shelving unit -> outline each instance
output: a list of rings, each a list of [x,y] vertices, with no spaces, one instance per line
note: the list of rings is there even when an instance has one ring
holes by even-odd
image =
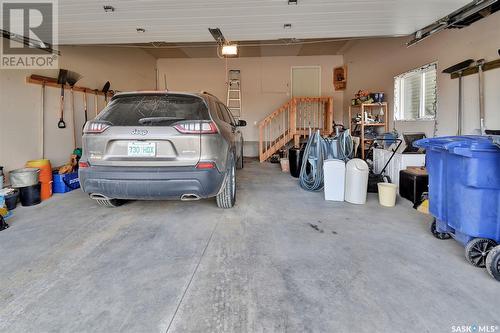
[[[364,159],[365,157],[365,151],[369,148],[365,145],[373,142],[373,139],[365,139],[365,128],[370,127],[374,127],[378,128],[383,127],[385,132],[389,131],[388,122],[388,104],[385,102],[381,103],[373,103],[369,104],[367,103],[359,105],[349,106],[349,121],[351,125],[351,134],[357,124],[361,127],[360,143],[361,149],[361,158]],[[370,112],[373,114],[380,115],[382,109],[384,122],[367,122],[365,112]],[[358,122],[353,121],[353,113],[361,113],[362,120]]]

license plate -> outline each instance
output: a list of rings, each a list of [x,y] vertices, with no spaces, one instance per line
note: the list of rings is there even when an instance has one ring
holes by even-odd
[[[155,157],[156,155],[156,144],[151,142],[129,142],[128,145],[128,156],[139,157]]]

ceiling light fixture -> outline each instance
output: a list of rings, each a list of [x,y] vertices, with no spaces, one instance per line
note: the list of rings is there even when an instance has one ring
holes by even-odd
[[[106,13],[114,12],[115,10],[116,9],[112,6],[108,5],[104,5],[103,8]]]
[[[136,31],[139,33],[144,33],[147,31],[143,28],[138,27],[137,29],[136,27]]]
[[[288,0],[288,5],[297,5],[298,4],[298,0]]]
[[[222,56],[225,57],[236,57],[238,54],[238,45],[234,43],[230,43],[224,36],[219,28],[209,28],[208,30],[216,42],[218,46],[218,53],[220,49],[220,51]]]
[[[292,24],[288,23],[287,23],[283,25],[283,28],[286,29],[291,29],[292,28]]]
[[[237,44],[228,44],[222,46],[222,50],[221,52],[223,56],[237,56],[238,52],[238,48]]]

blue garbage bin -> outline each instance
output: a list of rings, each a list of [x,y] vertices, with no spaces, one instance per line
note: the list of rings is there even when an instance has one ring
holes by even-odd
[[[429,211],[436,219],[436,232],[447,233],[461,243],[466,246],[466,258],[474,265],[484,267],[488,252],[500,242],[500,148],[494,144],[490,137],[483,136],[454,136],[450,137],[429,138],[416,141],[414,146],[426,149],[426,164],[429,175]]]

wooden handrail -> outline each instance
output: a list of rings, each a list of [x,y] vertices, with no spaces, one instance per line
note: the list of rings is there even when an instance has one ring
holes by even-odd
[[[293,139],[294,145],[298,146],[301,137],[307,137],[309,130],[320,130],[322,134],[331,134],[333,131],[333,97],[295,97],[285,103],[269,115],[259,122],[259,157],[261,162],[263,162]]]

